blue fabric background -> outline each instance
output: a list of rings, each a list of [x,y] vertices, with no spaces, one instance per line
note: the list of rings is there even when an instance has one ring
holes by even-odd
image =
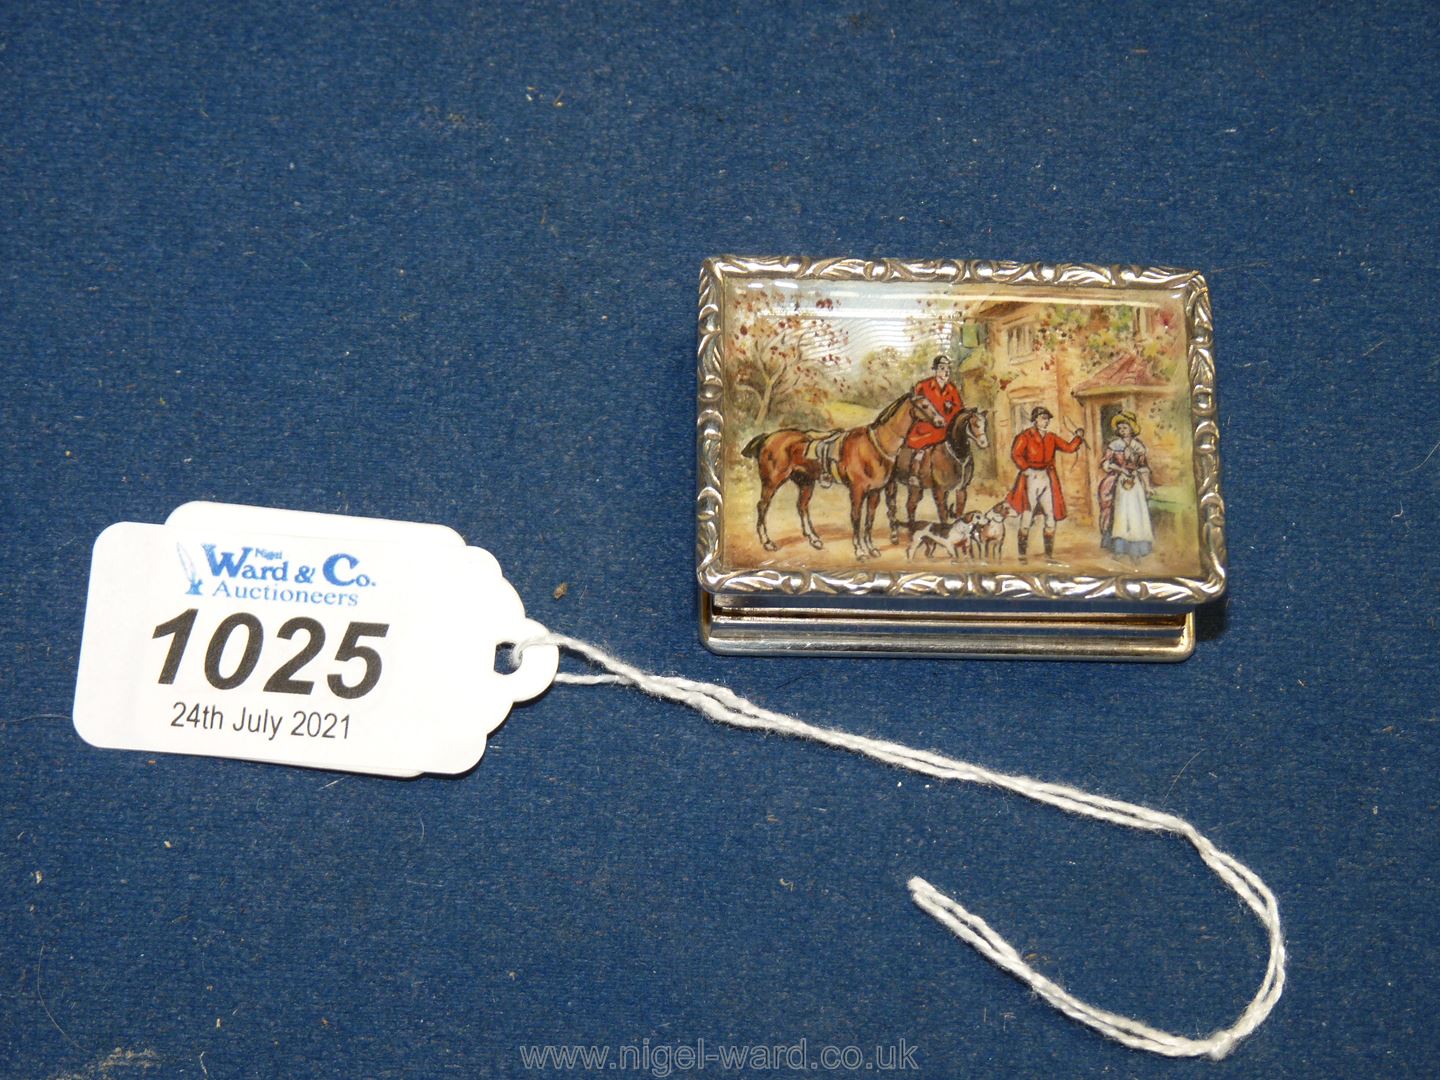
[[[925,1075],[1420,1076],[1436,1074],[1437,638],[1440,366],[1436,357],[1437,28],[1430,5],[1232,4],[875,4],[9,4],[0,14],[0,372],[0,599],[0,1073],[20,1077],[518,1075],[520,1043],[912,1045]],[[1232,593],[1192,661],[1174,666],[719,659],[697,645],[692,522],[695,285],[701,258],[719,252],[1161,263],[1206,271],[1216,312]],[[800,716],[1178,811],[1264,876],[1279,896],[1293,957],[1289,989],[1270,1022],[1223,1064],[1164,1062],[1111,1045],[1053,1012],[910,905],[902,883],[919,872],[984,916],[1052,977],[1095,1003],[1197,1035],[1229,1023],[1256,988],[1265,955],[1259,926],[1185,848],[976,789],[939,789],[821,747],[729,731],[630,691],[562,688],[513,714],[469,776],[397,782],[235,762],[97,751],[68,722],[92,539],[114,520],[156,521],[196,497],[438,522],[495,552],[536,618],[655,669],[715,680]]]

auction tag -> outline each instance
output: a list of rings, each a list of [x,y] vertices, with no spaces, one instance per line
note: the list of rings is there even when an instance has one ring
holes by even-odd
[[[101,747],[207,755],[394,776],[463,772],[479,761],[489,735],[514,705],[548,688],[558,667],[558,650],[548,645],[527,649],[516,671],[498,672],[494,663],[499,646],[543,635],[488,552],[448,540],[443,529],[420,536],[396,521],[365,525],[326,515],[305,515],[311,527],[270,510],[248,517],[233,506],[208,514],[193,503],[180,525],[115,524],[100,535],[94,549],[74,711],[76,729],[87,742]],[[300,532],[274,531],[283,522]]]

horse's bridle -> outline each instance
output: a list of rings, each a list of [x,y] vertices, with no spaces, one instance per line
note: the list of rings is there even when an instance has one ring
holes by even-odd
[[[950,432],[963,425],[966,429],[965,439],[972,441],[976,437],[970,430],[971,421],[976,417],[983,416],[983,411],[977,407],[971,407],[962,410],[955,418],[946,434],[944,445],[949,452],[959,460],[959,455],[950,444]]]

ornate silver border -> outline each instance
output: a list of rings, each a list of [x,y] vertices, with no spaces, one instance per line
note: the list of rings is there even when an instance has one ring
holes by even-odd
[[[1218,449],[1212,319],[1208,287],[1200,272],[1160,267],[967,260],[916,261],[722,256],[706,260],[700,273],[698,327],[698,412],[697,577],[702,588],[713,594],[767,593],[784,596],[885,596],[927,598],[1098,600],[1194,605],[1222,596],[1226,582],[1226,547]],[[1188,338],[1194,470],[1202,577],[1146,578],[973,572],[964,574],[908,573],[860,570],[837,572],[721,568],[720,556],[724,498],[721,474],[721,437],[724,424],[721,355],[724,285],[735,276],[834,281],[853,280],[1030,286],[1052,292],[1058,288],[1149,288],[1181,291]]]

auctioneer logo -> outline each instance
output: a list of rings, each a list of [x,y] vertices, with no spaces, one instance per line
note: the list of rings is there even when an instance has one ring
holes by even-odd
[[[189,581],[189,586],[185,594],[196,596],[202,595],[201,589],[202,581],[195,569],[195,565],[183,546],[177,543],[176,548],[183,569]]]
[[[374,588],[378,584],[372,576],[359,570],[361,559],[343,551],[331,554],[315,566],[292,562],[283,551],[243,545],[238,550],[222,550],[217,544],[203,543],[204,563],[201,567],[183,545],[177,543],[177,554],[188,584],[184,595],[316,604],[327,606],[357,606],[360,598],[357,590]],[[205,575],[208,570],[209,590]]]

